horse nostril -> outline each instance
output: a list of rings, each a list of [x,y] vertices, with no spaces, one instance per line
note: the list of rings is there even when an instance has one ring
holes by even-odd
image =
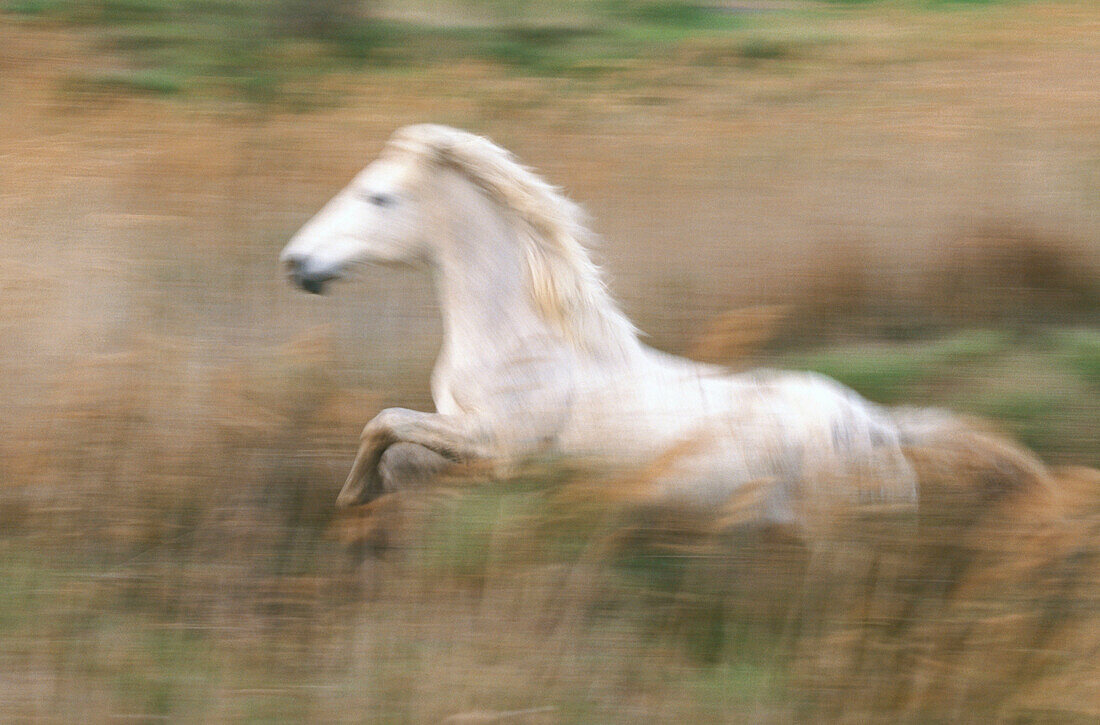
[[[320,277],[314,277],[298,276],[297,280],[302,289],[312,294],[322,294],[325,279]]]
[[[304,268],[305,266],[301,258],[293,257],[288,257],[284,262],[284,267],[288,278],[292,284],[313,291],[309,289],[309,283],[306,277]]]
[[[323,294],[325,283],[337,276],[334,272],[309,264],[306,258],[295,256],[288,256],[283,261],[287,276],[291,283],[312,294]]]

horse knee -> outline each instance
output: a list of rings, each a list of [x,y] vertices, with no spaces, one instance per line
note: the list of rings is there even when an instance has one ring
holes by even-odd
[[[384,493],[390,493],[410,487],[424,485],[445,468],[451,462],[441,455],[425,447],[412,443],[400,442],[389,446],[382,455],[378,465],[378,471]]]

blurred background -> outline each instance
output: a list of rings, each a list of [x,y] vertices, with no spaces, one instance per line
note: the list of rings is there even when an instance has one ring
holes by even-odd
[[[823,371],[879,403],[941,406],[977,416],[1053,464],[1100,467],[1100,6],[1091,0],[438,0],[0,0],[0,5],[0,650],[0,720],[71,721],[667,722],[977,720],[1092,722],[1100,711],[1100,479],[1082,468],[1067,472],[1059,504],[954,499],[915,535],[908,521],[845,521],[844,535],[822,548],[601,500],[585,471],[538,468],[501,482],[456,475],[434,490],[340,519],[332,507],[365,421],[390,404],[430,410],[428,379],[441,331],[426,277],[373,269],[317,298],[287,286],[275,258],[292,233],[367,163],[397,126],[431,120],[489,135],[587,208],[604,242],[596,252],[616,296],[656,348],[743,368],[762,365]]]

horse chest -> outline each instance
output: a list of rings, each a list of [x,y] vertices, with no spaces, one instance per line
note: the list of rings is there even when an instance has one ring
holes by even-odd
[[[431,386],[432,396],[437,412],[446,415],[456,415],[462,412],[462,408],[458,405],[453,392],[453,384],[454,378],[453,371],[450,366],[445,364],[441,358],[434,369],[431,378]]]

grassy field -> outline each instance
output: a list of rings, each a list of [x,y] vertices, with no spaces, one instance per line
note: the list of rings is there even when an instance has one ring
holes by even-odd
[[[470,472],[342,518],[332,508],[362,424],[385,405],[424,406],[439,329],[427,280],[374,269],[317,300],[288,289],[274,260],[287,238],[406,122],[441,121],[488,133],[585,204],[605,241],[597,252],[618,297],[655,346],[731,365],[817,369],[888,405],[936,405],[978,416],[1057,466],[1100,466],[1100,136],[1097,132],[1100,9],[1092,2],[418,2],[39,1],[0,3],[0,402],[0,720],[515,722],[974,721],[1091,722],[1099,715],[1100,481],[1084,469],[1059,469],[1057,485],[988,496],[989,483],[1027,466],[1006,453],[945,480],[951,450],[923,452],[928,504],[919,519],[844,511],[814,547],[742,520],[733,504],[713,521],[630,503],[645,475],[608,482],[595,472],[542,462],[506,481]]]
[[[321,74],[364,70],[403,74],[472,58],[520,73],[551,77],[591,77],[611,74],[638,60],[655,58],[683,41],[717,41],[724,46],[718,51],[751,60],[781,58],[790,50],[784,40],[759,37],[743,30],[761,25],[735,10],[677,2],[476,3],[432,4],[297,0],[259,4],[240,0],[169,2],[158,0],[83,0],[8,3],[9,11],[37,24],[81,25],[91,28],[104,47],[120,54],[129,67],[75,76],[75,88],[170,94],[233,96],[257,102],[316,103],[325,97],[307,89]]]
[[[303,109],[333,100],[317,84],[323,75],[360,72],[404,74],[435,70],[441,64],[476,61],[517,73],[575,83],[614,82],[633,69],[652,67],[653,63],[722,68],[767,65],[795,66],[831,56],[853,40],[850,19],[853,6],[872,6],[878,15],[934,14],[940,21],[989,19],[988,7],[1006,4],[1001,0],[843,0],[832,2],[697,2],[634,0],[612,3],[599,0],[531,1],[516,3],[460,1],[433,3],[332,0],[280,0],[273,2],[232,0],[10,0],[4,7],[12,18],[41,27],[77,26],[92,36],[100,49],[114,54],[119,62],[110,67],[74,72],[69,84],[72,92],[120,92],[229,98]]]

